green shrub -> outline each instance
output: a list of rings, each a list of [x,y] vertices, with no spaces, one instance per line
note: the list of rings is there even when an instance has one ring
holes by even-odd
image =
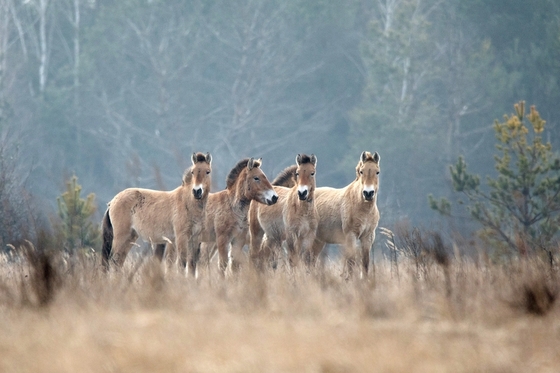
[[[60,226],[55,229],[63,244],[65,250],[70,251],[88,247],[95,248],[100,246],[100,230],[98,225],[93,223],[91,220],[96,211],[95,198],[95,194],[91,193],[84,199],[80,197],[82,187],[78,183],[78,178],[74,175],[70,180],[66,182],[66,190],[62,195],[57,198],[58,210],[58,215],[61,220]]]
[[[495,121],[494,128],[497,140],[497,153],[494,157],[497,178],[487,177],[487,185],[482,189],[479,176],[468,172],[464,158],[460,157],[455,165],[450,167],[450,171],[454,190],[463,194],[468,200],[459,202],[465,204],[472,218],[483,226],[479,232],[481,237],[507,253],[516,253],[525,254],[529,248],[541,248],[548,252],[559,232],[560,224],[560,160],[549,142],[545,143],[542,138],[546,123],[533,105],[530,109],[529,115],[525,115],[525,102],[519,102],[515,106],[515,113],[505,117],[503,122]],[[429,199],[430,207],[445,215],[451,215],[451,203],[445,198],[437,200],[430,194]]]

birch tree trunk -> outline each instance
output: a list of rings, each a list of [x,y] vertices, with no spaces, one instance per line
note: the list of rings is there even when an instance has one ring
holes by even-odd
[[[49,0],[39,0],[37,7],[39,18],[39,42],[40,46],[39,67],[39,90],[41,94],[44,92],[47,80],[47,70],[48,58],[47,51],[48,53],[47,42],[47,34],[46,30],[47,24],[47,9],[49,4]]]
[[[4,76],[6,69],[6,57],[8,45],[8,37],[10,18],[9,14],[8,1],[6,0],[0,0],[0,106],[0,110],[2,110],[2,105],[4,98],[3,86],[4,80]],[[0,112],[0,124],[3,117],[3,112]]]

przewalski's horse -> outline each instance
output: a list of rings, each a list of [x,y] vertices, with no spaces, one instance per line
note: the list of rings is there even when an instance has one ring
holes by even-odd
[[[380,170],[379,163],[380,157],[377,151],[373,154],[365,151],[361,155],[356,170],[356,179],[344,188],[338,189],[326,187],[320,187],[315,190],[315,203],[317,208],[319,219],[315,241],[313,245],[313,255],[312,260],[314,260],[327,243],[343,245],[343,253],[345,257],[348,274],[352,274],[358,252],[360,253],[364,278],[369,270],[370,256],[370,250],[375,238],[375,232],[380,216],[376,203],[379,184],[379,174]]]
[[[139,237],[146,241],[150,242],[157,256],[162,256],[166,242],[174,241],[175,246],[179,253],[183,265],[188,265],[188,272],[194,275],[195,265],[194,255],[199,244],[211,182],[211,154],[193,153],[192,160],[192,166],[185,171],[182,180],[182,185],[171,191],[161,191],[137,188],[126,189],[117,194],[108,204],[108,208],[103,219],[103,245],[102,250],[103,264],[106,270],[112,260],[118,267],[122,266],[128,252]]]
[[[278,196],[264,173],[261,169],[262,159],[256,160],[252,158],[240,160],[230,172],[226,181],[226,190],[209,194],[206,212],[207,210],[203,233],[201,239],[208,247],[208,251],[213,251],[212,246],[216,245],[219,256],[219,267],[223,274],[228,267],[228,250],[231,243],[232,259],[235,261],[246,242],[248,228],[247,217],[251,201],[268,206],[273,205],[277,202]],[[233,267],[238,264],[236,262],[232,262]]]
[[[301,255],[307,255],[311,250],[317,227],[317,212],[314,201],[314,194],[316,185],[315,178],[317,159],[315,155],[298,154],[296,158],[296,164],[285,169],[273,181],[274,188],[279,196],[278,202],[275,206],[267,207],[252,203],[250,208],[249,219],[249,225],[251,241],[250,246],[251,257],[255,265],[259,267],[272,256],[277,256],[281,250],[282,241],[286,240],[290,266],[296,266]],[[267,238],[262,240],[265,233]]]

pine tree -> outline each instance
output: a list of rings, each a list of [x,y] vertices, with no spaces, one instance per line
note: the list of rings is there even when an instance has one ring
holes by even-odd
[[[82,187],[78,183],[78,177],[72,176],[70,180],[66,182],[66,190],[62,195],[57,198],[58,210],[58,214],[61,220],[61,224],[58,232],[64,243],[65,250],[70,251],[86,247],[98,247],[100,240],[100,231],[97,225],[92,223],[91,219],[96,212],[95,199],[95,194],[91,193],[84,199],[80,197]]]
[[[460,156],[455,166],[450,166],[450,171],[454,190],[463,193],[467,198],[466,205],[471,217],[482,225],[481,237],[511,253],[525,254],[531,248],[541,248],[549,252],[553,240],[560,231],[560,159],[557,153],[553,152],[551,144],[542,140],[546,122],[542,119],[534,105],[530,109],[529,115],[525,115],[525,103],[522,101],[514,105],[515,113],[505,117],[503,122],[495,121],[494,128],[497,140],[497,153],[494,157],[495,165],[498,174],[496,178],[487,177],[487,188],[481,188],[479,176],[468,172],[465,160]],[[450,215],[451,203],[444,198],[437,200],[430,194],[429,199],[430,206],[444,215]]]

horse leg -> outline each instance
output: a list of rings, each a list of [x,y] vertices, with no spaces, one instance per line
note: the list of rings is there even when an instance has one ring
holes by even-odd
[[[310,263],[314,263],[319,255],[322,251],[326,245],[326,243],[316,238],[315,238],[310,248]]]
[[[212,260],[218,251],[216,247],[216,243],[214,242],[201,242],[200,245],[200,265],[204,265],[206,273],[210,274],[210,264]]]
[[[192,275],[192,276],[196,276],[196,268],[200,258],[201,248],[201,244],[199,234],[194,234],[189,237],[188,242],[187,251],[189,271]]]
[[[188,259],[187,250],[186,245],[187,247],[186,240],[181,236],[177,235],[176,237],[177,253],[181,269],[187,271],[188,274]]]
[[[236,236],[232,241],[231,250],[232,264],[231,262],[232,271],[237,272],[241,266],[244,260],[243,253],[243,248],[246,242],[247,232],[244,230]]]
[[[205,251],[205,255],[203,260],[205,265],[207,266],[207,269],[209,269],[210,263],[212,259],[213,259],[217,252],[217,246],[215,242],[211,242],[213,243],[205,243],[200,245],[204,245]]]
[[[198,261],[200,265],[204,265],[208,270],[208,268],[212,253],[215,249],[215,245],[212,243],[205,242],[201,242],[199,246],[199,259]]]
[[[229,260],[228,254],[228,250],[229,242],[230,240],[222,236],[223,237],[217,237],[216,243],[218,251],[219,257],[219,264],[218,262],[219,269],[223,277],[224,276],[227,269]]]
[[[130,250],[132,246],[137,240],[138,236],[134,230],[131,230],[127,235],[121,234],[115,234],[113,241],[113,250],[111,260],[117,267],[121,268],[123,265],[127,255]]]
[[[194,240],[192,244],[193,249],[194,251],[192,260],[193,262],[194,270],[196,270],[196,266],[197,267],[201,257],[201,247],[202,243],[199,241]]]
[[[300,252],[299,249],[299,241],[297,237],[296,238],[294,234],[290,233],[288,233],[286,238],[286,242],[288,254],[288,260],[290,267],[294,267],[298,265]]]
[[[264,268],[270,266],[273,270],[277,270],[278,260],[278,256],[281,249],[281,245],[277,245],[268,237],[264,237],[261,243],[260,252],[261,253],[260,258],[260,266],[259,270],[264,270]]]
[[[176,238],[177,248],[180,258],[182,268],[185,268],[187,274],[189,274],[194,277],[196,274],[195,250],[198,250],[198,243],[193,236],[190,236],[184,233],[179,233],[181,234],[176,234]],[[196,247],[195,242],[197,242]]]
[[[250,236],[249,255],[253,266],[259,270],[262,270],[264,262],[268,259],[268,253],[265,253],[263,249],[263,242],[264,232],[261,228],[258,222],[256,222],[256,225],[252,223],[250,226]]]
[[[154,250],[154,257],[161,263],[163,260],[164,255],[166,246],[166,244],[156,244]]]
[[[350,232],[351,233],[347,233],[345,247],[343,248],[344,254],[345,266],[346,278],[349,279],[353,276],[354,272],[354,268],[356,265],[356,259],[358,248],[358,238],[354,233]]]
[[[362,278],[366,278],[368,274],[370,261],[370,247],[365,247],[368,245],[363,245],[361,249]]]
[[[362,270],[363,272],[361,277],[366,278],[368,274],[370,262],[370,253],[375,237],[375,231],[368,237],[362,238],[361,243],[361,253]]]
[[[307,268],[311,267],[315,264],[316,257],[313,256],[312,249],[314,242],[314,235],[310,233],[304,234],[300,237],[300,242],[301,240],[300,246],[301,254],[304,259]]]
[[[177,251],[177,241],[173,242],[175,243],[167,243],[165,246],[165,250],[164,254],[165,260],[167,265],[171,268],[175,265],[176,267],[178,258]]]

